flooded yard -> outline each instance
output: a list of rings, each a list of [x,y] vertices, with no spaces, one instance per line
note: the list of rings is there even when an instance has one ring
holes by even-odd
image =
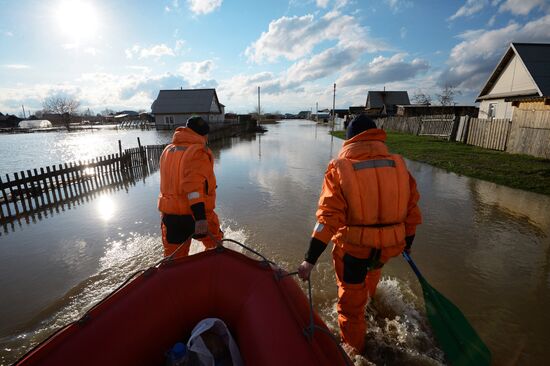
[[[406,161],[417,181],[424,222],[418,229],[412,255],[429,282],[460,308],[492,351],[494,365],[543,365],[549,355],[547,348],[550,300],[550,197],[513,189],[453,174],[421,163]],[[104,297],[133,272],[150,266],[161,258],[162,250],[156,201],[159,188],[159,173],[153,173],[123,188],[111,190],[29,223],[22,222],[1,232],[0,243],[0,358],[1,364],[9,364],[61,326],[77,319],[93,304]],[[302,120],[289,120],[268,127],[268,133],[227,139],[212,144],[218,185],[218,212],[226,237],[244,242],[292,272],[303,258],[315,220],[315,211],[326,165],[339,151],[343,141],[329,136],[329,127]],[[385,267],[374,309],[369,309],[369,358],[379,364],[412,363],[430,365],[441,363],[441,355],[425,326],[421,289],[413,273],[402,258],[395,258]],[[0,174],[115,153],[120,139],[124,148],[135,147],[139,136],[142,145],[168,143],[172,137],[170,132],[101,130],[93,133],[59,133],[0,136]],[[330,253],[327,249],[320,259],[312,277],[314,304],[329,327],[336,329],[336,288]]]

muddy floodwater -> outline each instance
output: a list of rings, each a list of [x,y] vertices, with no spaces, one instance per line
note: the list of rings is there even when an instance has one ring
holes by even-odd
[[[547,365],[550,340],[550,197],[509,188],[457,175],[415,161],[407,161],[408,167],[417,180],[424,223],[418,228],[412,256],[430,284],[460,308],[491,350],[494,365]],[[0,229],[0,365],[11,364],[30,348],[60,327],[79,318],[90,306],[104,297],[133,272],[150,266],[161,258],[162,250],[156,201],[159,188],[159,173],[154,172],[119,189],[113,189],[59,210]],[[330,137],[329,127],[298,119],[267,126],[266,134],[228,138],[212,144],[218,185],[218,211],[226,237],[243,242],[293,272],[303,258],[315,220],[315,211],[325,168],[341,147],[342,140]],[[427,325],[420,286],[406,262],[399,256],[387,264],[375,300],[366,315],[369,319],[367,358],[376,365],[436,365],[445,363]],[[143,145],[168,143],[172,134],[165,132],[103,129],[94,132],[0,135],[0,175],[118,152],[118,140],[122,140],[123,148],[137,147],[137,136]],[[336,332],[336,289],[330,254],[328,249],[322,256],[312,275],[314,305],[330,328]],[[201,250],[201,246],[193,243],[192,251]]]

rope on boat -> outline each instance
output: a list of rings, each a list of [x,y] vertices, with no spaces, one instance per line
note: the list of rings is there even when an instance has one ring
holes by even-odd
[[[348,366],[352,366],[354,365],[336,337],[329,330],[315,324],[314,321],[314,314],[312,292],[311,279],[307,278],[308,290],[308,297],[310,321],[309,326],[304,329],[304,333],[310,342],[313,338],[315,330],[319,330],[325,334],[329,335],[336,345],[343,359]],[[263,262],[271,264],[278,268],[282,268],[273,262],[269,260],[264,256],[251,248],[235,240],[227,238],[224,238],[220,240],[215,239],[209,231],[209,236],[218,244],[218,248],[223,247],[223,241],[232,242],[262,258]],[[298,272],[290,272],[278,277],[280,278],[297,275],[299,273]]]

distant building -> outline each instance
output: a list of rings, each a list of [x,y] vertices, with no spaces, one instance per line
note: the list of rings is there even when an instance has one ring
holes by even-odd
[[[10,128],[17,127],[19,123],[22,119],[14,115],[5,114],[0,113],[0,128]]]
[[[345,116],[349,114],[349,110],[347,109],[334,109],[334,114],[335,112],[336,117],[340,118],[344,118]],[[332,108],[329,112],[332,117],[332,115],[333,111]]]
[[[365,106],[350,106],[348,110],[349,110],[349,115],[351,116],[360,114],[365,112]]]
[[[534,43],[511,43],[509,47],[483,87],[475,102],[480,102],[479,113],[479,118],[502,118],[511,119],[513,114],[513,108],[550,110],[550,44]]]
[[[298,119],[309,119],[311,115],[311,112],[309,111],[300,111],[297,116]]]
[[[156,129],[171,129],[184,125],[189,117],[197,115],[212,123],[222,123],[224,120],[224,107],[219,101],[215,89],[182,89],[178,90],[160,90],[157,98],[152,105],[152,113],[155,118]]]
[[[478,117],[479,108],[475,106],[436,106],[421,104],[413,104],[411,105],[398,105],[396,115],[406,117],[422,116],[435,115],[452,115]]]
[[[23,120],[19,122],[18,127],[21,128],[29,129],[38,128],[50,128],[52,127],[52,123],[50,121],[46,120],[41,120],[35,119],[37,120]]]
[[[407,91],[369,91],[367,97],[365,110],[367,115],[375,117],[392,116],[397,114],[397,105],[410,105],[410,102]]]

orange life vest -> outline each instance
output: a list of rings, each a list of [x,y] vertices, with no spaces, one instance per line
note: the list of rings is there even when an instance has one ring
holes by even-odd
[[[312,235],[326,243],[332,237],[333,242],[352,255],[363,258],[370,254],[370,248],[382,249],[382,262],[402,252],[405,244],[405,236],[414,234],[416,225],[421,222],[420,212],[417,206],[418,194],[414,180],[410,175],[402,158],[398,155],[389,153],[385,144],[385,132],[378,129],[370,129],[346,141],[338,157],[329,164],[317,212],[318,224]]]
[[[158,202],[158,209],[165,214],[184,215],[192,215],[190,206],[203,201],[207,215],[215,209],[216,181],[213,168],[213,156],[210,150],[206,145],[206,138],[185,127],[180,127],[175,130],[172,143],[165,148],[160,159],[160,192]]]

